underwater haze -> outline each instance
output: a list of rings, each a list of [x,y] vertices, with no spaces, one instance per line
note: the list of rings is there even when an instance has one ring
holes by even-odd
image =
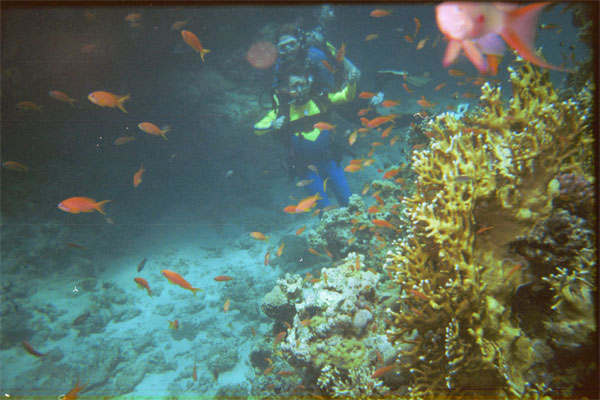
[[[597,85],[598,6],[593,3],[557,3],[543,7],[470,3],[446,15],[432,4],[208,4],[129,3],[125,6],[1,2],[1,246],[0,395],[5,398],[36,399],[383,398],[598,398],[597,259]],[[316,86],[316,70],[335,77],[335,85],[318,94],[332,111],[316,107],[310,123],[293,124],[294,92],[273,84],[276,73],[283,73],[280,32],[292,23],[301,51],[310,45],[324,51],[326,60],[298,60]],[[320,159],[290,171],[297,142],[311,147],[310,133],[326,139],[335,151],[325,153],[335,172],[326,173]],[[450,36],[443,26],[458,24],[460,17],[486,26],[463,40]],[[281,131],[269,119],[286,116]],[[493,39],[494,51],[488,50],[483,40]],[[456,58],[445,52],[456,44]],[[346,183],[351,197],[339,192]],[[492,24],[502,14],[503,27]]]

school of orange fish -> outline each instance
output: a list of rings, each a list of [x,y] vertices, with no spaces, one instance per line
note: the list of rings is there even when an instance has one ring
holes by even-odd
[[[367,116],[378,112],[375,108],[368,106],[357,112],[362,126],[348,134],[348,142],[351,147],[360,139],[364,139],[376,132],[380,137],[371,143],[370,149],[365,157],[351,160],[344,170],[350,173],[354,173],[372,165],[376,161],[373,157],[377,147],[385,145],[383,140],[389,138],[396,125],[395,121],[400,115],[395,113]],[[65,199],[57,205],[60,210],[74,214],[95,212],[106,214],[104,207],[110,200],[98,201],[86,196],[76,196]],[[132,100],[130,94],[120,95],[104,91],[93,91],[88,96],[88,100],[99,107],[116,108],[127,114],[124,103]],[[200,55],[201,61],[205,63],[205,57],[211,50],[205,48],[199,39],[192,31],[182,29],[189,23],[189,19],[174,22],[171,26],[170,30],[180,30],[182,41]],[[318,192],[282,209],[290,215],[312,212],[315,216],[334,207],[329,207],[322,210],[315,209],[317,202],[321,198]],[[443,36],[439,35],[432,40],[428,36],[419,38],[421,23],[418,18],[414,17],[414,33],[404,35],[405,42],[414,46],[417,51],[424,49],[429,43],[431,48],[435,48]],[[485,83],[493,80],[479,76],[469,76],[463,71],[456,69],[448,69],[449,77],[464,79],[455,83],[460,86],[471,85],[479,88]],[[193,286],[178,273],[165,269],[160,272],[169,282],[195,294],[202,289]],[[170,130],[169,126],[158,127],[155,123],[144,121],[137,125],[142,132],[168,140],[167,135]],[[404,185],[404,179],[396,176],[408,167],[404,163],[386,171],[378,170],[382,174],[382,179],[393,179],[397,184]],[[388,229],[398,232],[399,228],[389,221],[373,218],[371,228],[375,233],[377,239],[385,243],[385,239],[377,233],[377,228]],[[422,95],[415,101],[422,109],[414,115],[426,119],[428,113],[437,106]],[[74,108],[78,108],[78,101],[60,90],[52,90],[48,92],[52,98],[65,103]],[[4,161],[1,167],[25,174],[30,169],[25,165],[16,161]],[[140,29],[143,18],[140,13],[130,13],[124,19],[132,29]],[[42,106],[32,101],[24,100],[17,103],[19,110],[43,112]],[[372,195],[376,203],[368,208],[367,213],[371,215],[379,213],[385,204],[377,192]],[[78,380],[75,387],[59,398],[69,400],[75,400],[86,385],[80,386]],[[135,189],[141,184],[143,175],[146,171],[142,164],[133,175],[132,184]],[[368,14],[373,18],[389,18],[393,16],[392,11],[384,9],[375,9]],[[386,111],[400,105],[400,99],[383,99],[380,104]],[[370,377],[375,378],[394,370],[396,364],[379,367]],[[145,289],[148,295],[152,297],[152,292],[147,280],[141,277],[135,277],[134,281],[141,288]],[[23,341],[23,347],[30,354],[36,357],[43,357],[47,355],[38,351],[27,341]],[[325,120],[313,125],[320,130],[335,130],[335,126]],[[136,140],[133,136],[121,136],[114,141],[114,145],[123,145]],[[257,240],[267,242],[270,237],[260,232],[251,232],[250,237]],[[376,93],[360,92],[357,101],[368,101],[375,97]],[[418,89],[409,87],[406,74],[402,86],[410,97]],[[347,48],[343,42],[335,57],[340,62],[344,58]],[[274,337],[273,346],[275,347],[286,337],[286,331],[282,331]],[[367,33],[364,42],[374,41],[380,38],[381,33]],[[477,96],[473,92],[455,93],[451,97],[473,98]],[[309,252],[315,255],[333,257],[330,251],[324,247],[325,255],[309,247]],[[226,282],[232,280],[231,276],[219,275],[214,277],[215,282]],[[264,376],[270,374],[274,370],[273,360],[267,359],[270,366],[263,371]],[[281,257],[286,243],[281,242],[275,252],[276,257]],[[399,139],[399,135],[394,135],[386,141],[388,146],[393,146]],[[264,266],[270,265],[272,251],[268,250],[264,257]],[[168,321],[170,329],[179,329],[179,320]],[[229,312],[232,303],[228,298],[223,305],[223,312]],[[436,83],[434,91],[438,91],[444,88],[448,81]],[[282,370],[276,373],[281,377],[292,375],[292,371]],[[95,13],[86,10],[85,17],[89,20],[95,19]],[[371,183],[366,183],[361,193],[365,196],[371,187]],[[300,235],[305,231],[306,225],[296,229],[295,235]],[[197,380],[196,364],[194,363],[192,373],[192,380]],[[307,279],[314,283],[320,280],[307,273]],[[482,227],[476,234],[481,234],[494,227]],[[86,249],[75,243],[67,243],[71,248]],[[369,227],[367,225],[353,227],[352,232]],[[300,187],[308,185],[311,180],[297,182]],[[390,212],[397,215],[397,204],[391,207]],[[146,258],[138,267],[138,272],[142,271]],[[91,47],[80,50],[84,52],[93,51]],[[325,65],[330,71],[334,69],[325,61]],[[311,320],[304,320],[301,324],[309,325]],[[323,184],[323,191],[326,191],[327,179]],[[316,394],[310,393],[315,398],[323,398]],[[351,224],[358,224],[358,220],[353,219]],[[357,257],[357,269],[361,266]],[[423,296],[419,291],[414,296]],[[308,166],[317,172],[315,166]],[[416,145],[412,150],[419,150]],[[252,329],[253,336],[256,330]],[[383,364],[380,353],[379,358]],[[326,275],[321,278],[327,279]]]

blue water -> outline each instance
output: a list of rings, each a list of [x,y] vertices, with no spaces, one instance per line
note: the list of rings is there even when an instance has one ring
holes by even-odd
[[[272,338],[271,320],[260,311],[260,301],[284,272],[306,273],[305,266],[292,257],[264,266],[264,253],[274,254],[282,240],[291,240],[300,226],[316,227],[320,219],[309,214],[287,215],[281,209],[306,196],[279,165],[286,152],[270,135],[255,137],[252,126],[266,114],[258,99],[268,106],[273,69],[256,70],[245,60],[245,52],[256,40],[274,41],[273,33],[282,24],[301,19],[308,30],[320,20],[321,6],[210,6],[71,7],[67,5],[2,9],[1,159],[21,162],[28,167],[27,173],[1,169],[1,249],[2,295],[0,395],[53,399],[71,389],[78,380],[89,385],[81,398],[190,398],[227,393],[242,396],[247,392],[260,396],[264,383],[248,358],[254,345]],[[323,26],[326,39],[336,46],[346,42],[346,55],[361,71],[360,90],[383,90],[387,99],[402,99],[403,130],[421,108],[415,102],[422,96],[437,104],[435,112],[463,103],[477,105],[477,99],[460,97],[465,91],[479,95],[477,86],[460,86],[465,77],[450,77],[441,62],[445,46],[436,25],[433,5],[389,5],[391,16],[379,19],[368,16],[374,6],[332,4],[333,17]],[[539,30],[536,44],[551,64],[573,66],[570,55],[580,60],[590,50],[577,39],[570,11],[559,5],[541,14],[540,23],[557,24],[562,29]],[[346,176],[352,193],[360,193],[365,183],[381,175],[375,170],[410,161],[412,144],[402,135],[395,146],[385,146],[376,152],[374,167]],[[68,214],[57,208],[59,202],[77,195],[108,201],[106,213]],[[169,26],[182,19],[210,51],[203,62]],[[378,70],[403,70],[414,76],[426,76],[429,81],[408,95],[399,77],[380,84]],[[90,103],[88,93],[100,90],[132,97],[124,105],[128,113]],[[163,268],[176,271],[205,292],[196,295],[168,283],[160,273]],[[136,124],[146,121],[169,126],[168,140],[143,133]],[[506,53],[495,80],[508,87],[506,67],[515,59],[512,53]],[[59,90],[78,100],[74,108],[47,95],[49,90]],[[339,135],[359,127],[358,122],[337,117]],[[477,77],[475,69],[463,55],[453,67]],[[153,298],[135,286],[134,276],[145,277],[153,292]],[[139,187],[133,188],[131,179],[142,163],[146,171]],[[414,35],[416,15],[423,24],[414,44],[406,43],[404,35]],[[31,101],[43,107],[41,112],[18,109],[19,101]],[[23,340],[48,356],[37,358],[24,351]],[[558,88],[565,84],[566,74],[552,71],[551,76]],[[366,155],[371,141],[359,140],[353,150]],[[271,236],[269,242],[257,241],[248,235],[255,230]],[[138,27],[124,20],[130,13],[142,14]],[[119,137],[134,135],[135,141],[119,146],[112,143]],[[305,232],[295,247],[308,255]],[[213,281],[214,275],[231,275],[235,280],[221,283]],[[180,330],[170,330],[168,320],[179,319]],[[416,41],[429,37],[424,49],[416,50]],[[149,260],[140,274],[135,269],[145,256]],[[232,302],[229,312],[222,311],[227,298]],[[379,34],[376,40],[365,42],[367,34]],[[191,379],[194,363],[197,367],[198,381]],[[75,319],[88,313],[84,322],[74,325]],[[437,92],[434,87],[446,81],[447,85]]]

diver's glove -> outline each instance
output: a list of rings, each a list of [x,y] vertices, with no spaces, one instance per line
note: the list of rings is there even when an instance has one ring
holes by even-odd
[[[271,129],[277,129],[275,130],[281,129],[281,128],[285,122],[285,116],[280,116],[271,123]]]

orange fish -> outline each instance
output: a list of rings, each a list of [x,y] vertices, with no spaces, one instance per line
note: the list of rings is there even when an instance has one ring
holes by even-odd
[[[358,97],[362,99],[370,99],[376,96],[377,95],[371,92],[362,92],[360,93],[359,93]]]
[[[230,309],[230,307],[231,303],[229,297],[225,302],[223,308],[224,312],[228,312]]]
[[[122,145],[132,141],[137,140],[132,136],[124,136],[117,138],[114,142],[115,145]]]
[[[466,98],[473,98],[477,97],[477,95],[473,93],[467,92],[461,94],[461,97]]]
[[[385,204],[384,202],[378,194],[379,192],[375,193],[372,196],[376,199],[379,204],[383,206]]]
[[[428,301],[429,299],[430,298],[421,292],[413,288],[409,290],[410,291],[412,295],[421,300]]]
[[[437,85],[434,89],[434,91],[438,91],[444,87],[447,83],[448,82],[444,82],[442,83]]]
[[[357,112],[357,116],[363,116],[367,114],[371,109],[372,108],[364,108],[366,109],[361,109]]]
[[[276,253],[277,257],[281,257],[285,244],[283,241],[277,250]]]
[[[193,370],[193,374],[192,376],[194,381],[197,381],[197,373],[196,364],[194,364]]]
[[[436,19],[438,27],[448,42],[442,65],[446,68],[457,59],[462,49],[467,57],[480,73],[490,73],[490,67],[486,61],[486,56],[490,55],[499,56],[504,53],[504,44],[497,40],[489,40],[500,36],[524,59],[540,67],[563,71],[569,70],[548,64],[536,54],[534,44],[535,34],[538,26],[537,21],[539,15],[544,7],[548,6],[552,2],[540,2],[519,7],[515,4],[495,3],[445,2],[436,6]]]
[[[364,40],[367,41],[371,41],[377,38],[378,38],[378,34],[370,34],[366,36]]]
[[[481,234],[490,230],[494,228],[494,226],[485,226],[476,231],[476,234]]]
[[[268,241],[269,236],[266,236],[260,232],[251,232],[250,235],[253,238],[259,240]]]
[[[384,100],[381,104],[382,106],[387,108],[389,107],[393,107],[399,105],[400,103],[399,101],[389,100]]]
[[[364,167],[360,164],[350,164],[344,168],[344,171],[353,173],[358,171],[362,169]]]
[[[26,172],[28,171],[28,167],[21,163],[13,161],[6,161],[2,163],[2,167],[6,168],[13,171],[22,172]]]
[[[304,231],[306,228],[306,226],[304,226],[300,228],[296,231],[295,235],[296,233],[297,237],[299,235],[304,232]]]
[[[204,49],[200,41],[196,35],[190,31],[182,30],[181,33],[182,37],[186,44],[192,48],[192,49],[200,54],[202,62],[204,62],[204,55],[211,51],[207,49]]]
[[[297,213],[296,209],[296,205],[288,205],[282,210],[286,213],[293,214]]]
[[[391,125],[382,132],[381,138],[386,138],[390,134],[393,127],[393,125]]]
[[[313,127],[320,130],[320,131],[327,130],[335,130],[335,128],[336,126],[326,122],[318,122],[314,124]]]
[[[130,99],[130,94],[124,96],[120,95],[116,95],[112,93],[104,91],[96,91],[88,94],[88,99],[93,103],[102,107],[108,107],[112,108],[117,107],[123,111],[123,112],[127,113],[123,105],[124,102]]]
[[[448,72],[449,75],[455,77],[461,77],[465,75],[466,74],[464,71],[456,69],[449,69]]]
[[[296,212],[306,212],[312,209],[316,204],[318,200],[322,198],[318,192],[317,194],[307,197],[299,202],[297,206],[296,207]]]
[[[222,282],[232,280],[233,278],[229,276],[224,276],[220,275],[215,277],[214,280],[218,282]]]
[[[168,125],[163,127],[162,129],[158,128],[159,127],[154,124],[149,122],[143,122],[138,124],[138,128],[143,131],[147,133],[152,135],[161,136],[166,140],[168,140],[166,136],[166,133],[170,131],[170,127]]]
[[[362,190],[361,194],[364,195],[369,191],[370,187],[370,183],[365,183]]]
[[[311,248],[308,248],[308,251],[312,254],[317,255],[321,255],[320,253],[315,250]]]
[[[430,102],[426,100],[424,96],[421,96],[421,99],[416,101],[416,103],[425,108],[432,107],[436,104],[433,103],[430,103]]]
[[[405,35],[404,37],[405,41],[412,44],[413,42],[414,44],[414,42],[413,38],[409,35]]]
[[[20,101],[22,102],[17,103],[17,107],[22,110],[34,110],[40,112],[42,112],[42,106],[38,105],[37,104],[30,101]]]
[[[147,281],[143,278],[139,277],[135,277],[134,280],[138,285],[141,288],[146,289],[149,296],[152,296],[151,290]]]
[[[392,169],[388,171],[383,175],[383,179],[385,179],[392,178],[398,174],[401,170],[402,169],[398,168],[396,169]]]
[[[343,62],[345,55],[346,48],[344,42],[342,42],[342,44],[338,50],[336,54],[336,60],[338,64],[341,64]]]
[[[103,208],[104,204],[105,204],[111,200],[106,200],[98,202],[92,198],[82,197],[72,197],[62,201],[58,204],[58,208],[66,212],[77,214],[81,212],[87,213],[90,212],[97,211],[102,214],[106,215]]]
[[[76,243],[70,242],[66,242],[65,244],[70,247],[73,248],[84,250],[88,250],[87,248],[83,246]]]
[[[421,24],[420,20],[416,17],[414,17],[415,27],[416,25],[415,32],[414,36],[416,37],[420,29],[421,25]]]
[[[517,264],[513,267],[511,269],[504,280],[505,282],[509,280],[515,272],[516,272],[520,269],[521,269],[523,265],[519,263],[520,264]]]
[[[142,181],[142,174],[146,171],[143,167],[143,162],[142,164],[138,171],[134,174],[133,179],[133,184],[134,188],[137,188]]]
[[[75,107],[75,102],[77,102],[77,100],[73,98],[69,98],[69,96],[62,92],[57,90],[52,90],[54,91],[49,91],[49,95],[54,98],[60,101],[62,101],[68,103],[73,107]]]
[[[267,251],[264,257],[264,265],[267,266],[270,264],[270,251]]]
[[[271,373],[273,370],[275,366],[273,365],[272,365],[268,367],[263,371],[263,375],[267,375]]]
[[[378,207],[374,205],[368,208],[367,212],[371,214],[378,213],[380,211]]]
[[[392,229],[397,230],[397,228],[387,221],[386,220],[372,219],[371,222],[375,225],[381,227],[389,228]]]
[[[142,18],[141,14],[137,13],[130,13],[123,19],[126,21],[131,23],[138,22]]]
[[[393,117],[391,113],[390,115],[377,117],[371,120],[367,123],[367,127],[370,128],[374,128],[379,126],[387,122],[393,121],[394,115]]]
[[[76,400],[80,391],[82,391],[87,385],[87,384],[80,386],[79,385],[79,380],[75,383],[75,387],[71,389],[68,393],[59,397],[60,400]]]
[[[189,290],[193,292],[194,296],[196,296],[196,292],[203,289],[197,288],[195,288],[190,284],[182,277],[178,274],[172,271],[168,270],[162,270],[161,273],[168,279],[170,283],[175,284],[187,290]]]
[[[351,146],[356,142],[358,133],[355,129],[349,136],[348,141],[350,146]]]
[[[382,9],[376,9],[370,12],[370,14],[371,17],[379,18],[383,17],[388,16],[391,14],[391,11]]]
[[[414,91],[408,87],[409,86],[405,83],[403,83],[402,86],[409,94],[412,94]]]
[[[280,376],[290,376],[294,374],[294,372],[285,370],[282,370],[277,372],[277,374]]]
[[[278,345],[283,339],[286,335],[286,333],[287,332],[283,331],[277,334],[274,340],[273,345],[274,347]]]
[[[383,375],[388,372],[392,370],[396,365],[394,364],[386,366],[385,366],[378,369],[374,371],[374,372],[371,376],[371,378],[376,378]]]
[[[30,354],[37,357],[43,357],[47,355],[47,353],[43,353],[39,352],[33,348],[33,347],[29,342],[25,341],[22,342],[22,343],[26,351]]]
[[[308,185],[314,181],[314,179],[309,179],[311,180],[305,179],[298,182],[297,182],[296,186],[301,187],[307,186]]]
[[[189,18],[185,20],[183,20],[177,21],[172,24],[170,28],[172,30],[179,30],[185,26],[189,22]]]
[[[335,74],[336,72],[336,70],[326,61],[328,60],[323,59],[321,62],[331,74]]]
[[[429,38],[425,38],[421,40],[417,43],[416,50],[421,50],[425,45],[428,39]]]

